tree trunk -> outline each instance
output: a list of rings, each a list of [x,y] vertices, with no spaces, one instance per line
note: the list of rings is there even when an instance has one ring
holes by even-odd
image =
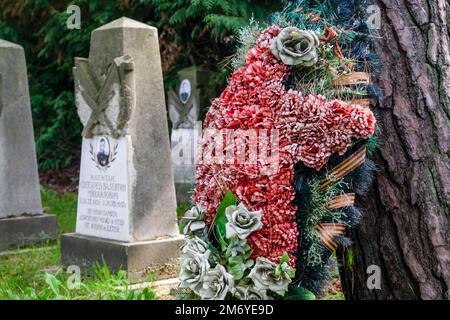
[[[375,159],[379,170],[374,185],[365,199],[360,199],[359,205],[363,210],[364,216],[361,227],[352,234],[354,245],[349,251],[343,253],[341,277],[346,299],[450,299],[450,232],[449,228],[450,206],[450,76],[449,32],[450,10],[449,0],[374,0],[375,4],[381,9],[381,36],[376,46],[383,65],[379,81],[382,92],[378,105],[373,109],[377,115],[382,143]],[[367,268],[373,264],[381,269],[381,289],[367,289],[367,279],[373,272],[367,274]]]

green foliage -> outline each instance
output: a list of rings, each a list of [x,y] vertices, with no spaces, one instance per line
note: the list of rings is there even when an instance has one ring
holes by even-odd
[[[24,2],[20,12],[15,12],[6,1],[0,3],[3,10],[11,14],[7,17],[0,17],[7,20],[7,25],[18,33],[17,39],[6,38],[17,42],[25,47],[29,71],[30,94],[35,130],[37,151],[39,164],[41,169],[47,169],[64,167],[79,157],[79,150],[81,126],[74,106],[72,69],[74,56],[87,56],[88,52],[90,32],[106,20],[95,17],[88,21],[82,19],[82,28],[78,30],[69,30],[66,26],[66,21],[69,16],[65,10],[69,2],[61,1],[56,8],[46,1],[32,2]],[[72,3],[80,6],[83,12],[90,10],[88,0],[79,0]],[[112,5],[105,5],[104,9],[110,12]]]
[[[349,271],[353,269],[354,263],[353,251],[352,248],[349,248],[346,253],[345,260],[345,266],[346,270],[350,270]]]
[[[223,251],[226,250],[227,245],[226,230],[227,216],[226,218],[225,212],[226,208],[232,205],[237,205],[237,199],[235,195],[229,190],[225,195],[217,210],[217,214],[215,220],[215,233]]]
[[[313,293],[306,289],[302,287],[290,286],[289,290],[286,295],[285,294],[284,300],[316,300],[316,296]]]
[[[336,31],[338,35],[337,39],[341,45],[346,46],[351,45],[355,38],[360,34],[353,29],[344,27],[336,23],[338,19],[337,12],[339,4],[339,1],[331,0],[324,0],[320,1],[314,0],[297,0],[295,1],[289,1],[282,11],[275,13],[272,18],[273,23],[277,24],[283,27],[294,25],[300,29],[307,30],[316,30],[317,33],[322,34],[326,28],[331,27]]]
[[[285,251],[280,260],[280,262],[278,266],[277,266],[275,274],[278,276],[281,276],[285,271],[289,276],[290,278],[294,278],[295,276],[295,272],[293,268],[288,265],[290,258],[288,253],[286,252]]]
[[[244,277],[244,273],[246,269],[246,265],[243,256],[236,256],[232,257],[229,257],[228,262],[228,271],[233,277],[236,281],[240,280]]]
[[[192,29],[187,29],[193,39],[203,33],[205,27],[218,42],[226,37],[239,32],[241,28],[248,24],[248,20],[253,16],[257,19],[263,19],[267,17],[268,9],[272,9],[277,8],[277,4],[271,4],[271,1],[231,0],[150,0],[140,2],[150,4],[155,8],[156,13],[168,16],[167,22],[172,26],[184,26],[193,20],[198,24]]]
[[[252,18],[247,26],[240,29],[237,39],[238,39],[238,48],[236,53],[231,63],[233,70],[237,70],[240,67],[244,65],[245,61],[246,55],[251,48],[256,44],[258,35],[262,32],[263,26],[257,21]]]
[[[372,136],[367,139],[366,152],[368,157],[371,157],[378,148],[380,148],[381,144],[381,140],[378,136],[374,135],[375,136]]]
[[[9,26],[5,22],[0,19],[0,39],[8,39],[9,41],[16,42],[18,37],[17,33]]]
[[[257,20],[265,20],[270,12],[281,7],[281,1],[259,0],[121,0],[108,1],[70,0],[54,1],[0,0],[0,38],[21,44],[25,48],[28,65],[30,90],[39,165],[41,169],[57,169],[65,166],[78,159],[80,155],[81,126],[74,106],[72,69],[75,57],[88,57],[91,31],[100,26],[123,16],[156,26],[159,30],[162,61],[166,87],[173,85],[176,78],[176,72],[181,68],[195,64],[209,70],[214,75],[212,85],[217,93],[221,91],[231,70],[221,68],[220,62],[233,53],[235,43],[233,36],[245,25],[252,16]],[[68,30],[66,24],[69,15],[66,11],[69,4],[78,5],[81,10],[81,29]]]

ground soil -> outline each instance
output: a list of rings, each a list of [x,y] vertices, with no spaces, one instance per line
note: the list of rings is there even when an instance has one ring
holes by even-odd
[[[54,169],[43,172],[44,171],[40,172],[40,182],[43,187],[53,189],[59,192],[72,192],[78,190],[79,168],[79,163],[75,163],[65,168],[54,170]]]

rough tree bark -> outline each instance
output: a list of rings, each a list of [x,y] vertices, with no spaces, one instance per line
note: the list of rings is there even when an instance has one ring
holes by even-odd
[[[373,188],[359,204],[365,214],[362,225],[353,235],[354,244],[351,251],[344,253],[344,266],[340,272],[346,299],[450,299],[450,232],[449,228],[450,208],[450,73],[449,35],[450,0],[374,0],[381,10],[381,31],[377,46],[383,65],[379,82],[383,92],[378,106],[374,108],[379,122],[382,145],[375,159],[379,169]],[[368,276],[365,271],[370,264],[381,268],[381,290],[369,290],[366,284]]]

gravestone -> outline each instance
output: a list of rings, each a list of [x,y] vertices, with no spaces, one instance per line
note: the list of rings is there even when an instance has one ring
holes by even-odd
[[[57,225],[55,216],[43,214],[41,202],[35,147],[25,56],[23,47],[0,39],[0,251],[7,249],[12,246],[19,246],[37,242],[48,239],[55,239]]]
[[[178,72],[179,82],[176,87],[168,91],[168,103],[169,116],[172,124],[171,137],[171,155],[176,189],[177,203],[190,202],[195,182],[195,163],[198,137],[200,129],[198,121],[201,121],[201,110],[205,110],[209,105],[209,72],[194,66],[183,69]]]
[[[145,279],[147,272],[152,271],[160,278],[175,276],[177,272],[177,260],[182,239],[177,224],[175,191],[170,160],[170,149],[157,29],[133,20],[122,18],[92,31],[89,59],[76,58],[74,71],[76,103],[80,119],[84,127],[83,132],[76,233],[63,235],[61,240],[62,262],[64,266],[77,265],[89,271],[95,263],[105,261],[111,270],[127,270],[131,281],[136,282]]]

